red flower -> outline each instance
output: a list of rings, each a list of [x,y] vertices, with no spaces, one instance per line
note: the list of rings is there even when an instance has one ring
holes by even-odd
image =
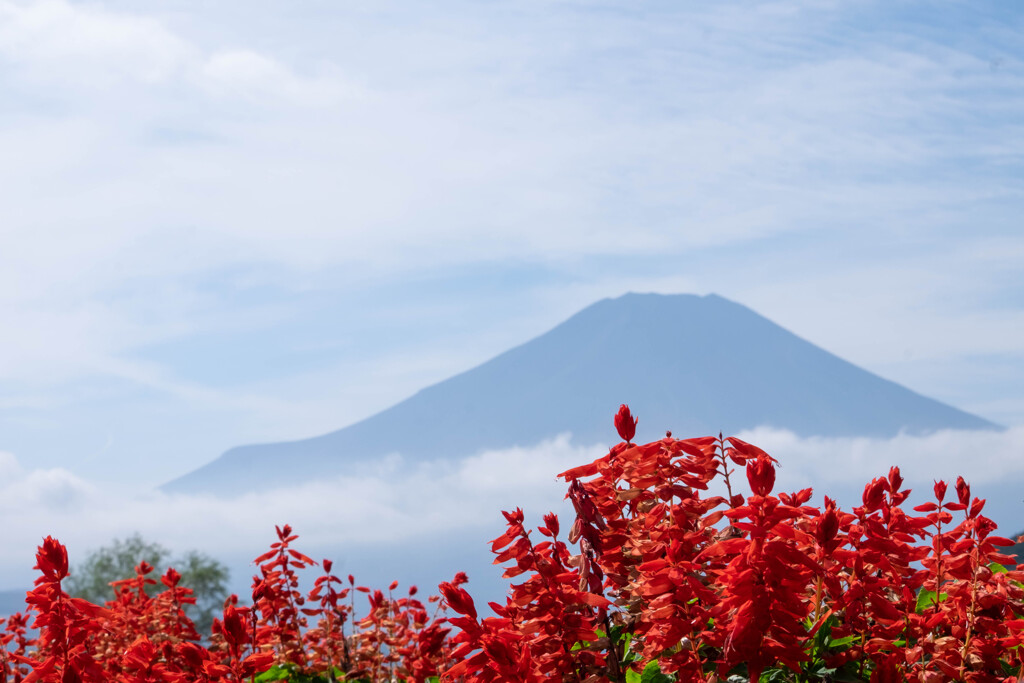
[[[956,490],[960,504],[967,506],[970,504],[970,496],[971,490],[969,484],[966,483],[962,476],[958,476],[956,484]]]
[[[168,568],[161,580],[167,588],[172,588],[178,585],[181,578],[181,574],[173,568]]]
[[[551,536],[554,537],[558,535],[560,527],[558,518],[552,511],[543,516],[546,529],[549,531]]]
[[[475,620],[477,618],[477,614],[473,600],[465,590],[451,583],[443,582],[438,586],[441,592],[449,606],[458,613],[466,615]]]
[[[630,442],[635,434],[638,418],[632,416],[629,407],[625,404],[621,404],[619,409],[614,419],[614,425],[620,437],[623,441]]]
[[[826,495],[825,500],[825,510],[819,519],[818,524],[815,530],[815,537],[818,544],[823,547],[827,546],[835,539],[839,529],[840,523],[835,502]]]
[[[757,457],[754,461],[748,463],[746,469],[747,478],[753,494],[763,496],[770,495],[775,483],[775,469],[772,463],[773,459],[769,456],[765,454]]]
[[[866,485],[862,498],[865,507],[867,512],[871,512],[877,510],[883,505],[885,497],[885,493],[888,487],[888,481],[883,478],[876,478]]]
[[[48,581],[59,582],[68,576],[68,558],[66,548],[51,536],[47,536],[39,547],[36,556],[37,562],[36,569],[40,570]]]

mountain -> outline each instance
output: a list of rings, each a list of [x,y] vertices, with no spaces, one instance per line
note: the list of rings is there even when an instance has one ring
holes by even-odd
[[[458,458],[489,449],[534,445],[560,433],[571,432],[575,443],[592,444],[616,441],[610,419],[620,403],[629,403],[640,419],[637,441],[657,439],[669,428],[677,435],[729,434],[758,426],[784,428],[804,436],[892,436],[902,431],[919,433],[943,429],[987,429],[997,425],[929,398],[859,368],[802,339],[747,308],[718,296],[630,294],[594,303],[550,331],[475,368],[424,389],[400,403],[356,424],[309,440],[235,447],[214,461],[163,486],[163,491],[232,494],[303,480],[314,472],[319,478],[341,473],[362,461],[397,452],[410,459]]]

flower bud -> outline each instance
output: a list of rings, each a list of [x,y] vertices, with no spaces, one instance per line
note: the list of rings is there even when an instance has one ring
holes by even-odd
[[[578,517],[573,523],[570,529],[568,540],[570,544],[575,544],[579,540],[582,535],[582,529],[583,529],[581,520]]]
[[[629,407],[625,404],[621,404],[619,409],[614,419],[614,425],[620,437],[623,441],[630,442],[635,434],[636,426],[638,422],[638,418],[632,416]]]
[[[179,582],[182,575],[173,568],[168,568],[161,580],[168,588],[174,588]]]
[[[748,463],[746,469],[747,478],[753,494],[762,496],[766,496],[770,494],[774,486],[775,478],[775,469],[769,456],[763,455]]]
[[[965,481],[962,476],[958,476],[956,484],[956,489],[959,501],[962,505],[967,506],[970,504],[970,486]]]
[[[546,513],[543,519],[547,528],[551,533],[553,537],[558,535],[559,529],[559,521],[557,517],[553,512]]]
[[[890,468],[889,476],[890,490],[893,494],[898,493],[903,482],[902,476],[898,467],[894,466]]]

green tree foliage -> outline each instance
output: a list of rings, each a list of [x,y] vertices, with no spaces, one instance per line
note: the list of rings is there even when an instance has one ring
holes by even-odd
[[[159,582],[150,591],[163,590],[158,578],[169,567],[174,567],[181,575],[180,585],[191,588],[197,600],[196,605],[187,606],[186,611],[200,633],[209,633],[213,618],[219,613],[228,594],[227,586],[229,575],[228,569],[218,561],[202,553],[191,551],[176,558],[171,558],[169,551],[159,544],[146,541],[137,533],[125,539],[116,539],[110,544],[90,553],[82,564],[72,569],[64,587],[70,595],[83,598],[101,605],[115,597],[111,582],[135,576],[135,567],[144,561],[157,568],[151,576]]]

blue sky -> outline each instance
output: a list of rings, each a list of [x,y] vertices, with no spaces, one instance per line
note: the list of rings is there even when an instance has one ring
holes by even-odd
[[[1024,41],[1024,11],[1014,3],[986,2],[493,2],[91,2],[0,0],[0,447],[24,472],[145,490],[204,463],[234,445],[315,435],[348,424],[545,331],[596,299],[634,291],[717,293],[744,304],[842,357],[924,393],[1004,424],[1024,425]]]

